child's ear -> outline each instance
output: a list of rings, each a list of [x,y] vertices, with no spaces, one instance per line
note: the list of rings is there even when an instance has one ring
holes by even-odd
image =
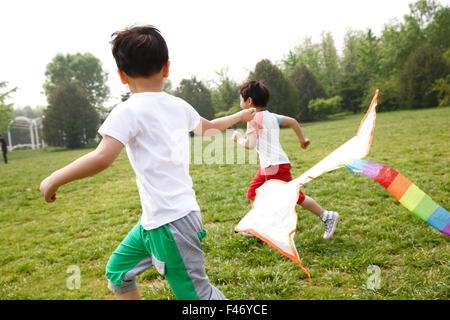
[[[125,72],[120,69],[117,69],[117,71],[121,80],[122,84],[128,84],[128,77]]]
[[[169,77],[170,61],[168,60],[163,66],[163,78],[167,78]]]

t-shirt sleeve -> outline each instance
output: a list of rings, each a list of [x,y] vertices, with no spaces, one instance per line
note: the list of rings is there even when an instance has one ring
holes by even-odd
[[[200,122],[200,116],[198,112],[188,103],[186,103],[187,116],[188,120],[188,131],[192,131],[197,127]]]
[[[98,130],[98,131],[103,138],[106,135],[110,136],[118,140],[125,145],[137,134],[137,127],[133,118],[131,114],[124,105],[120,105],[115,108],[110,113]]]
[[[273,113],[272,112],[273,117],[274,115],[276,119],[279,125],[280,125],[283,120],[284,120],[285,116]]]

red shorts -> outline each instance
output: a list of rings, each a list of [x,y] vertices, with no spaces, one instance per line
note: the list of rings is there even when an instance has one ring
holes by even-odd
[[[287,182],[293,180],[290,171],[291,165],[288,163],[282,164],[270,166],[266,168],[261,168],[259,165],[258,171],[249,186],[247,193],[247,198],[253,200],[256,196],[256,189],[263,185],[267,180],[276,179],[281,180]],[[299,191],[299,198],[297,203],[300,204],[305,200],[305,196],[302,191]]]

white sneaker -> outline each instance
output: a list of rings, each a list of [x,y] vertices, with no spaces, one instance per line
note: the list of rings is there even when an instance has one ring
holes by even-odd
[[[339,214],[336,212],[332,211],[328,211],[326,214],[324,222],[325,227],[325,231],[323,237],[324,239],[328,239],[333,235],[339,218]]]

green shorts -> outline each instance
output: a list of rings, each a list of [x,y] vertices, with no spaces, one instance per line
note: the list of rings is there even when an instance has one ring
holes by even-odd
[[[224,295],[210,283],[205,271],[204,262],[204,255],[201,244],[202,239],[207,234],[202,225],[200,212],[192,212],[184,217],[155,229],[145,230],[139,222],[135,226],[112,254],[106,268],[106,275],[109,289],[115,292],[123,293],[137,288],[136,277],[143,272],[153,266],[166,278],[177,299],[192,300],[226,299]]]

